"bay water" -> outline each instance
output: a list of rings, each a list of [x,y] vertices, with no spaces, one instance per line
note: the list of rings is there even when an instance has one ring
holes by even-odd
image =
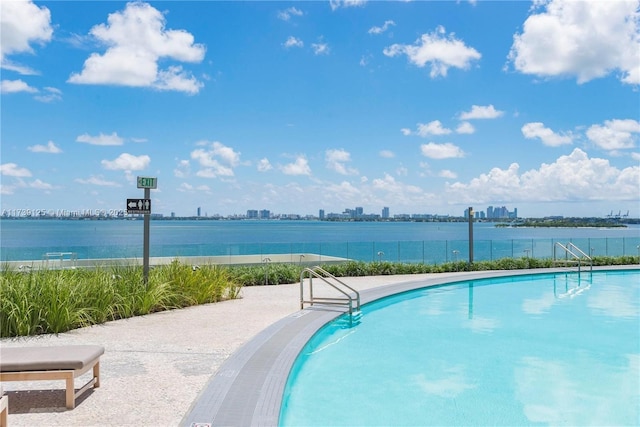
[[[385,261],[437,263],[467,259],[469,252],[469,224],[461,222],[339,222],[303,220],[152,220],[150,224],[150,256],[157,257],[312,253],[366,261]],[[0,261],[39,260],[48,252],[73,252],[80,259],[124,258],[141,258],[143,250],[143,220],[101,220],[1,219],[0,224]],[[551,257],[556,241],[564,244],[571,242],[589,254],[615,256],[640,254],[640,225],[630,225],[624,228],[546,228],[496,227],[492,222],[475,222],[473,226],[474,260],[487,260],[508,257]]]

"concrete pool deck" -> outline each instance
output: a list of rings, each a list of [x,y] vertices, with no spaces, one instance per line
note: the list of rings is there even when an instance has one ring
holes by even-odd
[[[9,396],[9,425],[86,426],[127,425],[160,426],[193,425],[276,425],[282,391],[291,364],[308,337],[327,321],[339,314],[328,310],[299,309],[299,284],[243,288],[240,299],[126,319],[56,335],[0,340],[0,358],[2,347],[37,345],[96,344],[106,347],[101,362],[101,387],[85,394],[72,411],[64,408],[64,382],[25,382],[3,383],[4,390]],[[567,271],[567,269],[429,274],[341,278],[345,283],[362,292],[362,303],[390,294],[439,283],[509,275]],[[639,266],[623,266],[618,268],[631,269]]]

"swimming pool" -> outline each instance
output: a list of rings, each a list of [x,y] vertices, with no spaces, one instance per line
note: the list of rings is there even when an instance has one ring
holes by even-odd
[[[558,273],[475,280],[417,290],[385,298],[364,306],[361,324],[346,329],[343,322],[335,321],[325,326],[308,341],[296,359],[286,384],[280,414],[280,425],[637,425],[640,415],[640,270],[586,273]]]

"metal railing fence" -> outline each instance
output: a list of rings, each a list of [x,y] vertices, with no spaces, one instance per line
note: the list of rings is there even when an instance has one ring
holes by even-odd
[[[443,264],[447,262],[468,260],[469,249],[467,240],[425,240],[423,241],[393,241],[294,243],[267,243],[155,245],[151,241],[150,256],[156,257],[211,256],[226,256],[312,253],[322,256],[346,258],[364,262],[383,261],[410,263]],[[565,244],[570,243],[580,248],[591,257],[604,256],[640,256],[640,237],[628,237],[612,238],[551,239],[474,240],[474,261],[487,261],[505,258],[521,258],[526,257],[542,259],[552,258],[554,245],[558,242]],[[45,253],[58,252],[74,252],[78,259],[142,258],[143,245],[135,246],[98,246],[3,248],[0,255],[0,261],[42,260]]]

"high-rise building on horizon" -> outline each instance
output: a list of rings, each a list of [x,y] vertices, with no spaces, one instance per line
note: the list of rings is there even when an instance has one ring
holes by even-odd
[[[391,216],[390,215],[389,207],[383,207],[382,211],[382,215],[381,215],[383,219],[387,219]]]

